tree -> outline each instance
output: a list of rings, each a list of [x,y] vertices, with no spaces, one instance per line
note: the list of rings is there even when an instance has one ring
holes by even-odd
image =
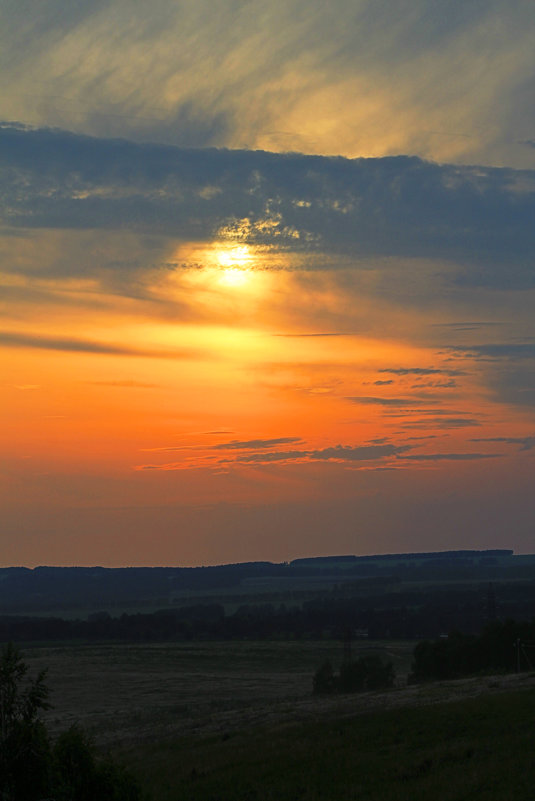
[[[48,701],[49,692],[45,683],[46,671],[41,671],[34,680],[28,677],[28,667],[23,661],[21,654],[12,644],[7,644],[0,653],[0,801],[37,801],[50,796],[59,801],[94,801],[99,798],[108,801],[141,801],[141,792],[133,778],[111,761],[98,758],[86,734],[75,727],[60,735],[54,745],[39,714],[50,707]]]
[[[332,666],[329,660],[326,660],[318,669],[314,675],[313,680],[313,690],[314,694],[327,694],[335,692],[337,688],[336,681]]]
[[[142,801],[139,788],[133,777],[114,762],[108,759],[98,759],[92,742],[86,733],[76,725],[59,736],[53,748],[54,788],[54,798],[58,801],[93,801],[100,799],[107,801]]]
[[[46,788],[50,763],[50,751],[46,730],[39,718],[39,712],[49,707],[47,700],[48,690],[44,683],[46,672],[42,671],[34,680],[27,680],[28,667],[24,663],[18,651],[12,644],[7,644],[0,654],[0,798],[4,801],[25,801],[41,794]]]

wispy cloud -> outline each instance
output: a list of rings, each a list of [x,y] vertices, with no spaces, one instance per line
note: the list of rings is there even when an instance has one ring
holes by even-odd
[[[431,399],[388,397],[364,396],[349,396],[345,398],[352,403],[364,405],[375,405],[387,407],[403,407],[426,406],[430,404],[439,403],[439,400]]]
[[[283,438],[261,439],[241,441],[235,440],[215,445],[213,449],[234,450],[269,448],[279,445],[300,442],[302,438],[296,437],[281,437]]]
[[[378,369],[378,373],[388,373],[400,376],[425,376],[436,375],[459,376],[467,374],[463,370],[427,367],[404,367],[398,368],[389,367]]]
[[[413,448],[408,445],[397,445],[389,443],[385,444],[367,444],[358,446],[342,445],[313,450],[300,450],[247,454],[238,456],[238,462],[253,463],[283,461],[302,459],[309,461],[365,462],[379,460],[405,453]]]
[[[498,458],[504,455],[503,454],[497,453],[435,453],[433,454],[411,454],[403,456],[404,459],[415,461],[469,461],[492,458]]]
[[[519,445],[521,451],[526,451],[535,448],[535,434],[530,436],[520,437],[498,437],[476,438],[469,440],[473,442],[486,442],[503,443],[515,445]]]
[[[114,344],[88,340],[43,336],[36,334],[29,334],[20,332],[0,331],[0,344],[10,347],[19,348],[33,348],[47,350],[93,354],[178,359],[190,358],[194,355],[193,351],[183,350],[166,350],[137,348],[118,344]]]
[[[340,445],[310,452],[313,459],[328,460],[332,459],[346,461],[365,461],[384,458],[401,454],[411,449],[411,446],[405,445],[383,444],[370,444],[372,445],[352,446],[346,446]]]
[[[490,344],[456,346],[449,349],[452,351],[466,355],[472,358],[489,359],[535,359],[535,343],[488,343]]]
[[[95,0],[89,5],[60,0],[30,5],[22,0],[1,5],[3,106],[10,118],[106,136],[126,135],[141,141],[152,140],[186,146],[208,146],[380,156],[409,151],[441,162],[455,160],[467,163],[530,163],[533,124],[531,93],[533,16],[530,2],[512,2],[504,15],[503,0],[449,4],[447,15],[435,0],[405,0],[394,5],[388,0],[332,0],[327,7],[321,0],[255,0],[245,3],[233,0],[185,2],[181,0],[153,0],[150,7],[125,0]]]
[[[437,429],[441,430],[456,429],[460,429],[481,426],[481,421],[472,417],[445,417],[429,417],[425,419],[413,420],[409,423],[405,424],[401,424],[401,428],[412,429]]]
[[[339,445],[318,449],[269,450],[271,445],[261,444],[255,448],[251,440],[251,445],[245,444],[241,447],[236,447],[235,450],[252,450],[252,452],[234,454],[232,458],[218,459],[214,461],[210,455],[206,455],[202,460],[197,459],[174,463],[139,465],[136,470],[181,470],[202,467],[207,467],[215,469],[223,465],[231,466],[235,464],[247,465],[298,462],[344,463],[348,464],[377,462],[401,455],[412,450],[413,446],[406,444],[396,444],[387,442],[371,443],[360,445]],[[271,442],[274,446],[276,440],[266,441],[259,440],[260,443]],[[172,447],[164,450],[173,450]]]
[[[312,333],[278,333],[273,336],[295,338],[320,337],[337,337],[354,336],[356,332],[317,332]]]
[[[445,381],[422,381],[410,387],[417,390],[424,388],[444,388],[448,389],[457,387],[458,383],[453,379]]]

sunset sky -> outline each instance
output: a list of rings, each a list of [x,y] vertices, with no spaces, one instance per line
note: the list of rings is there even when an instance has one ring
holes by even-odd
[[[127,0],[6,0],[1,4],[0,245],[1,528],[0,564],[193,565],[323,555],[505,547],[535,552],[535,271],[535,7],[532,0],[160,0],[144,3]]]

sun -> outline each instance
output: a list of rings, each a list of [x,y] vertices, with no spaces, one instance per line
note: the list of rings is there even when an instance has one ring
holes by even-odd
[[[221,268],[219,282],[229,287],[235,288],[243,286],[249,282],[250,276],[250,267],[254,260],[253,255],[250,249],[247,245],[242,245],[226,248],[221,248],[216,251],[216,259]]]
[[[217,260],[222,267],[229,268],[245,268],[249,266],[253,259],[253,256],[250,249],[247,245],[242,245],[224,249],[219,249],[217,252]]]

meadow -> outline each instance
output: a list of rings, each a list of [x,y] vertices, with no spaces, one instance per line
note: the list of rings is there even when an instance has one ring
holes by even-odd
[[[59,731],[77,722],[87,729],[100,744],[126,742],[158,738],[172,734],[192,734],[239,729],[246,725],[277,719],[292,718],[297,708],[311,702],[313,672],[327,658],[337,667],[343,658],[343,644],[337,640],[257,641],[234,641],[208,641],[138,644],[107,643],[95,645],[69,644],[28,648],[23,654],[33,673],[47,667],[52,707],[46,718],[52,731]],[[410,668],[413,642],[369,642],[364,640],[353,643],[353,654],[378,653],[393,661],[400,684],[404,684]]]
[[[459,801],[472,798],[487,801],[533,798],[535,771],[532,755],[535,732],[535,673],[464,679],[406,686],[414,642],[354,641],[353,656],[374,652],[394,661],[398,686],[386,691],[319,697],[311,695],[313,672],[326,657],[338,667],[344,654],[341,642],[334,640],[277,641],[273,640],[150,644],[71,644],[27,648],[23,654],[32,672],[47,666],[53,708],[46,714],[50,730],[58,732],[75,723],[90,731],[99,749],[110,751],[134,773],[153,801],[231,801],[290,799],[341,801],[355,799]]]
[[[534,796],[535,764],[533,758],[535,691],[508,693],[428,706],[373,711],[342,719],[331,717],[289,725],[280,725],[197,739],[181,738],[137,748],[122,754],[155,801],[316,801],[464,801],[470,799],[481,801],[530,801]]]

